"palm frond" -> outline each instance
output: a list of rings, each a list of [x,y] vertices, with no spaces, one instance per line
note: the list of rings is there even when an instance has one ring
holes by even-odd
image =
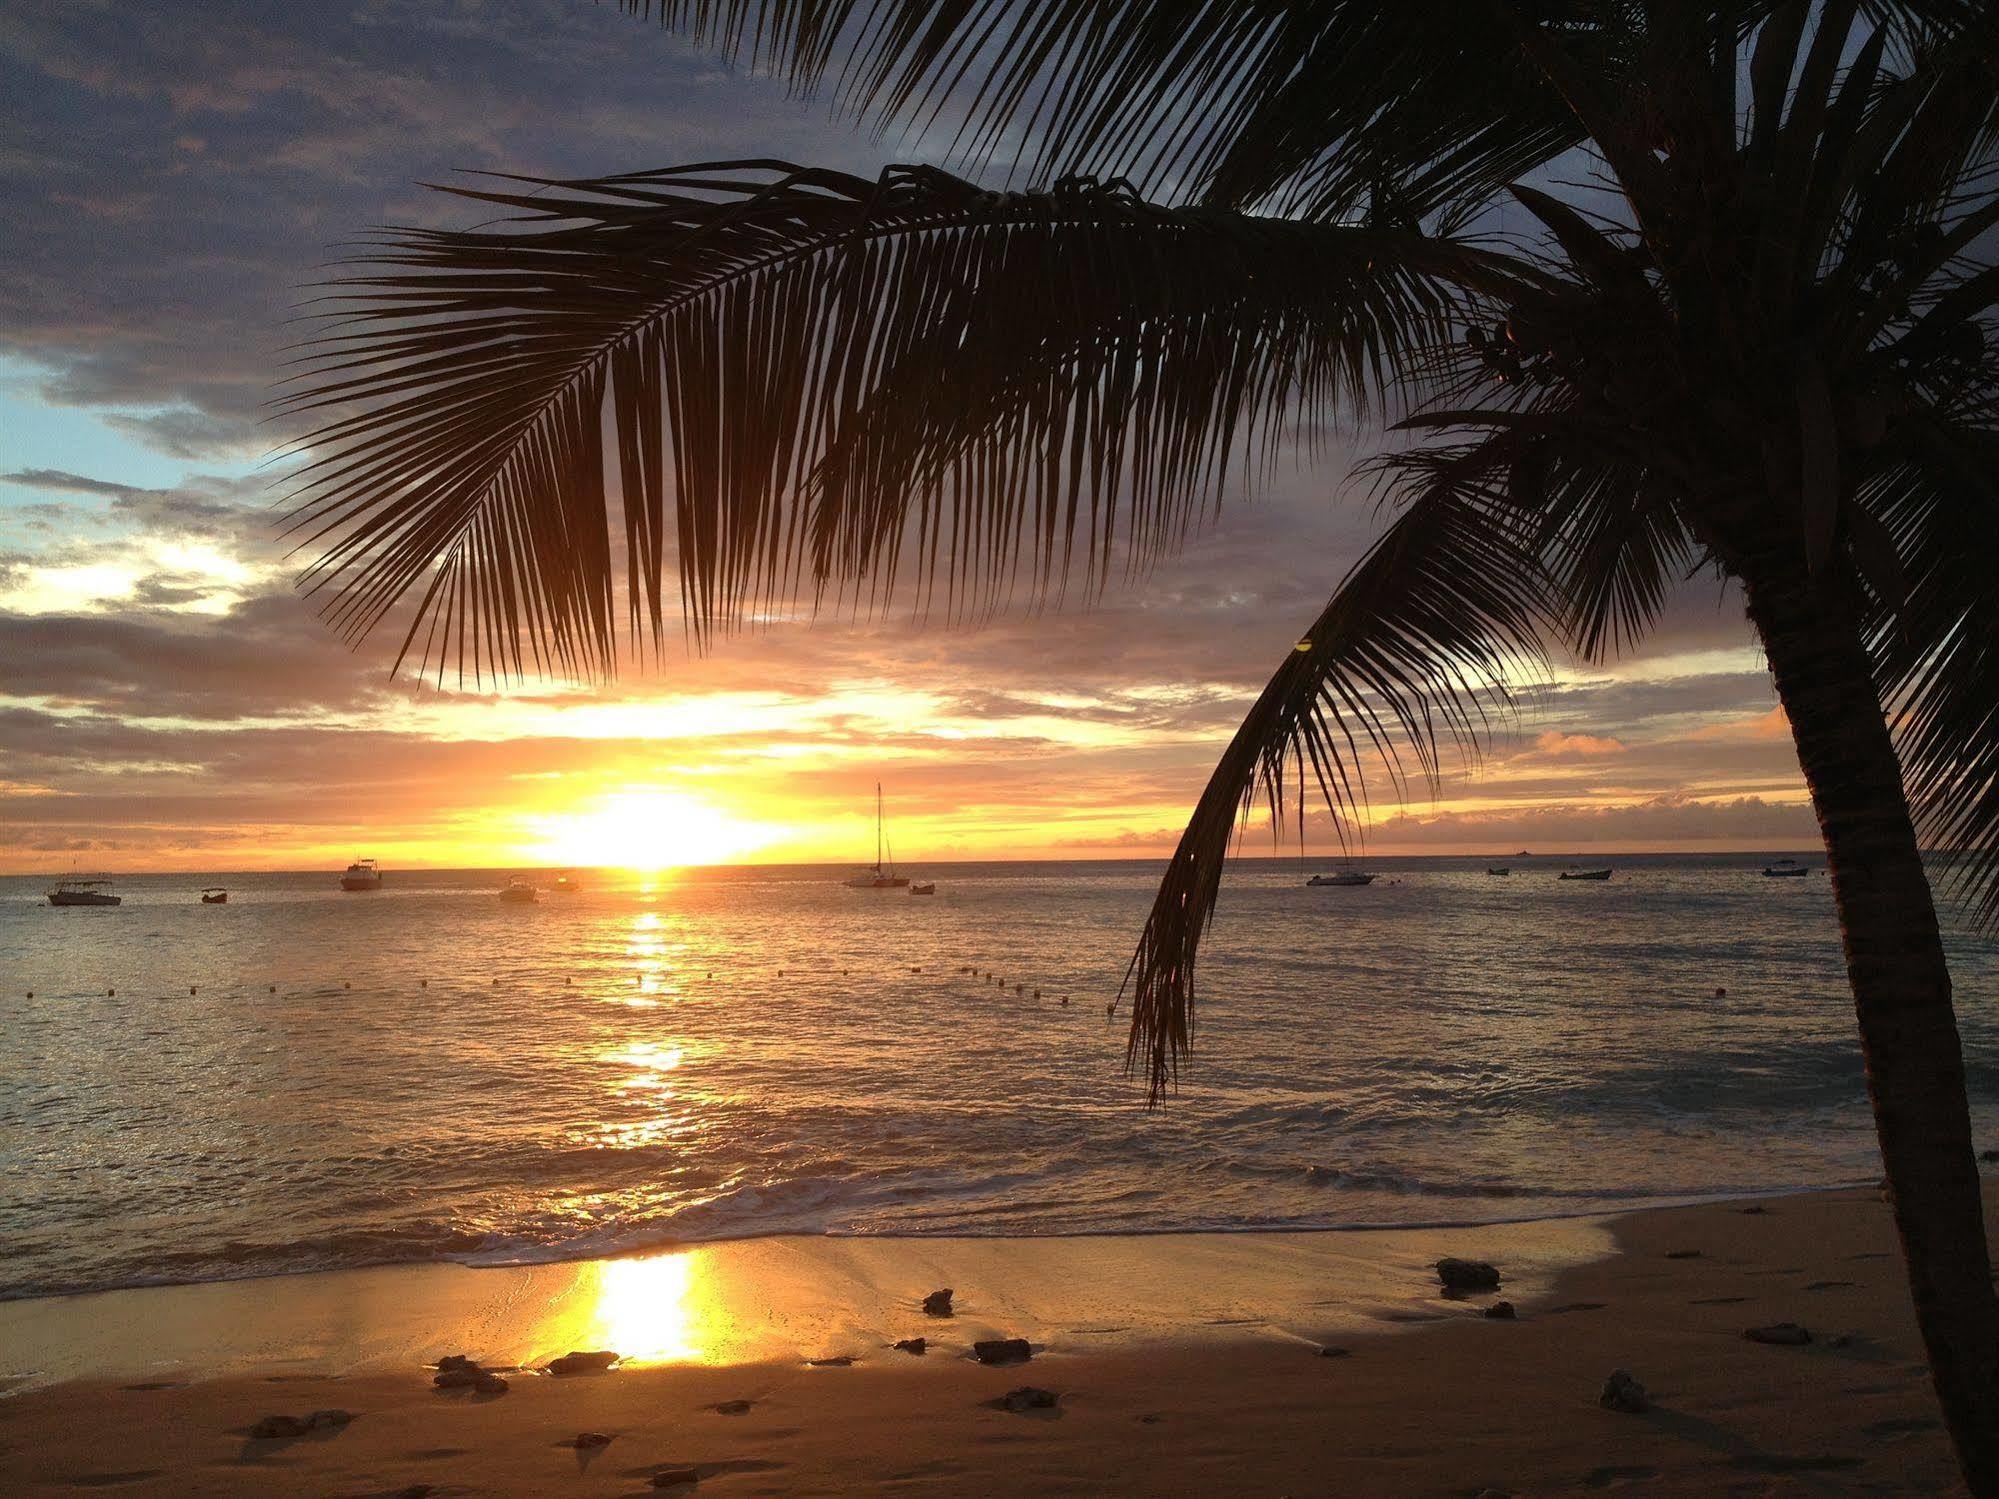
[[[1115,549],[1141,561],[1172,545],[1233,473],[1254,469],[1286,417],[1329,418],[1398,380],[1408,351],[1444,337],[1462,297],[1530,273],[1499,256],[1401,230],[1315,225],[1144,203],[1122,185],[1067,180],[1046,193],[999,194],[928,168],[891,168],[878,182],[767,161],[458,191],[521,216],[486,230],[390,232],[332,290],[331,329],[308,345],[286,412],[324,418],[307,434],[292,529],[315,556],[306,579],[350,638],[365,634],[405,594],[422,594],[403,651],[422,637],[425,669],[606,671],[615,653],[613,498],[621,503],[633,633],[659,640],[668,552],[677,558],[682,606],[698,637],[807,585],[862,580],[879,594],[893,588],[911,526],[926,576],[941,576],[954,607],[982,607],[1005,595],[1023,551],[1038,586],[1065,574],[1079,553],[1101,578]]]
[[[1296,765],[1300,796],[1307,768],[1335,817],[1347,824],[1362,810],[1366,767],[1380,762],[1399,780],[1437,774],[1443,744],[1475,757],[1488,737],[1492,713],[1510,705],[1512,686],[1543,665],[1541,641],[1560,607],[1539,563],[1533,519],[1447,471],[1433,475],[1349,575],[1264,688],[1210,776],[1164,876],[1125,982],[1132,993],[1127,1063],[1146,1072],[1154,1101],[1176,1081],[1180,1061],[1191,1045],[1198,947],[1215,911],[1222,873],[1240,820],[1261,794],[1278,820],[1285,814],[1288,766]]]
[[[812,90],[837,66],[838,99],[850,112],[884,124],[933,125],[947,108],[961,116],[958,151],[974,163],[1009,155],[1040,181],[1061,172],[1118,172],[1175,197],[1242,207],[1268,200],[1282,211],[1330,219],[1367,205],[1377,218],[1416,219],[1454,203],[1483,200],[1518,174],[1552,158],[1581,137],[1574,112],[1517,43],[1525,26],[1602,70],[1633,25],[1623,7],[1559,0],[1528,6],[1467,6],[1446,0],[1205,0],[960,0],[944,5],[906,0],[620,0],[624,10],[661,21]]]

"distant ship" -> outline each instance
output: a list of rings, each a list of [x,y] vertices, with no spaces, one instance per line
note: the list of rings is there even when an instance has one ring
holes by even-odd
[[[1488,876],[1510,876],[1510,866],[1499,865],[1501,866],[1489,866],[1485,872]]]
[[[101,880],[64,880],[47,892],[47,899],[52,906],[70,906],[113,907],[121,905],[122,897],[108,893],[104,888],[109,882]]]
[[[1557,878],[1564,881],[1609,881],[1613,872],[1612,868],[1584,869],[1574,867],[1562,871]]]
[[[340,888],[344,891],[371,891],[380,889],[382,885],[382,876],[374,859],[359,859],[349,865],[340,880]]]
[[[1765,877],[1805,877],[1809,871],[1794,859],[1784,858],[1775,861],[1761,871]]]
[[[877,890],[908,887],[909,878],[896,875],[885,835],[881,784],[877,783],[877,858],[873,865],[857,871],[844,882],[850,888]]]
[[[1376,874],[1350,869],[1342,869],[1329,874],[1315,874],[1305,882],[1307,886],[1357,887],[1369,885],[1377,878]]]
[[[575,877],[573,871],[564,871],[557,874],[551,888],[558,893],[574,893],[581,889],[580,883]]]
[[[226,889],[221,887],[208,887],[201,892],[201,904],[225,904],[228,899],[228,893]]]
[[[538,891],[534,885],[522,879],[514,878],[499,893],[499,898],[503,903],[518,904],[532,904],[538,902]]]

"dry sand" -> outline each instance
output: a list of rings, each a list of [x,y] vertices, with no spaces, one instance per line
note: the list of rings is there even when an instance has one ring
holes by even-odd
[[[20,1376],[0,1406],[0,1494],[393,1496],[638,1495],[665,1469],[697,1470],[686,1496],[857,1494],[1540,1495],[1916,1494],[1958,1492],[1909,1311],[1887,1214],[1874,1192],[1844,1192],[1643,1212],[1618,1219],[1429,1232],[962,1241],[765,1240],[628,1260],[526,1269],[401,1268],[25,1302],[0,1307],[0,1364]],[[596,1345],[647,1360],[594,1378],[516,1374],[502,1396],[435,1391],[422,1361],[460,1350],[497,1365]],[[1441,1297],[1427,1263],[1448,1252],[1499,1262],[1518,1321],[1485,1318],[1492,1296]],[[248,1438],[260,1416],[339,1407],[352,1423],[287,1441]],[[1022,1334],[1037,1346],[1030,1364],[988,1369],[965,1355],[972,1339]],[[1605,1375],[1630,1368],[1655,1402],[1642,1416],[1598,1408]],[[1743,1339],[1744,1328],[1783,1321],[1811,1328],[1809,1347],[1766,1346]],[[992,1402],[1023,1384],[1060,1393],[1055,1410],[1013,1413]],[[916,1302],[945,1283],[957,1288],[958,1317],[928,1319]],[[884,1345],[915,1334],[930,1339],[921,1358]],[[612,1438],[590,1452],[570,1445],[581,1431]],[[812,1367],[807,1358],[852,1355],[849,1367]]]

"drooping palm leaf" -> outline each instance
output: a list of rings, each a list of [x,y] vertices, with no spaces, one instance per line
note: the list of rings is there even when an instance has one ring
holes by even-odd
[[[1154,1100],[1172,1084],[1191,1040],[1197,948],[1215,911],[1220,881],[1239,821],[1261,795],[1275,820],[1285,815],[1288,765],[1309,773],[1338,817],[1351,820],[1360,810],[1366,770],[1383,765],[1400,780],[1407,762],[1434,777],[1440,735],[1474,757],[1487,736],[1491,711],[1509,706],[1513,688],[1542,666],[1542,638],[1556,623],[1560,604],[1540,565],[1536,521],[1473,476],[1444,470],[1424,475],[1397,520],[1352,570],[1267,684],[1225,750],[1169,863],[1126,980],[1133,996],[1127,1059],[1146,1074]]]
[[[1407,231],[1307,224],[1145,204],[1121,186],[1067,181],[1042,194],[996,194],[929,168],[891,169],[879,181],[755,161],[465,193],[522,215],[484,231],[395,231],[335,288],[334,327],[313,345],[286,408],[329,417],[305,438],[294,531],[319,554],[308,576],[338,626],[359,637],[407,593],[423,592],[404,652],[423,634],[426,667],[517,671],[532,662],[583,673],[608,669],[614,650],[612,499],[620,496],[635,627],[658,639],[668,551],[677,556],[684,610],[699,634],[801,585],[864,579],[888,589],[913,516],[928,571],[946,571],[954,603],[975,607],[1005,594],[1017,555],[1034,552],[1038,582],[1062,575],[1079,547],[1099,575],[1118,545],[1140,560],[1171,544],[1241,458],[1253,465],[1280,421],[1367,401],[1398,376],[1406,350],[1438,339],[1467,288],[1507,285],[1519,271],[1502,257]]]

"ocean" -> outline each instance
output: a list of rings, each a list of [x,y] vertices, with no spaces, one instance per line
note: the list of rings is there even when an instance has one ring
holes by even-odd
[[[1486,859],[1382,859],[1373,887],[1306,889],[1297,860],[1244,860],[1230,876],[1202,966],[1195,1052],[1179,1093],[1156,1110],[1123,1068],[1124,1016],[1107,1017],[1155,887],[1157,861],[934,865],[935,897],[849,890],[835,868],[699,870],[653,877],[585,871],[585,889],[522,907],[497,900],[508,871],[388,871],[379,893],[341,893],[335,872],[125,877],[120,909],[51,909],[39,878],[0,881],[0,1297],[436,1259],[488,1264],[606,1255],[691,1241],[779,1234],[1018,1235],[1474,1223],[1871,1181],[1879,1169],[1823,860],[1805,880],[1762,879],[1763,856],[1619,856],[1610,883],[1558,882],[1561,858],[1512,859],[1509,878],[1485,875]],[[1999,1144],[1999,948],[1952,910],[1947,929],[1981,1144]],[[228,885],[228,905],[200,905],[205,884]]]

